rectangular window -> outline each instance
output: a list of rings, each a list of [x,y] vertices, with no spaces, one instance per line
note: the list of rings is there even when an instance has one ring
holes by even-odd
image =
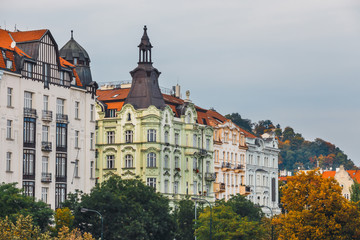
[[[48,158],[47,156],[43,156],[42,159],[42,174],[45,175],[48,173]]]
[[[62,123],[56,123],[56,147],[60,149],[58,150],[66,151],[67,143],[67,125]]]
[[[193,170],[197,170],[197,159],[195,158],[193,158]]]
[[[43,66],[43,76],[44,84],[44,88],[49,88],[50,76],[50,65],[46,63],[44,63]]]
[[[206,150],[209,151],[210,149],[210,139],[206,139]]]
[[[90,106],[90,121],[94,121],[94,106],[92,103]]]
[[[148,142],[156,142],[156,130],[154,129],[150,129],[148,130],[147,131],[147,138]]]
[[[24,108],[31,109],[32,107],[32,93],[30,92],[25,91],[24,94]]]
[[[90,150],[93,150],[94,148],[94,133],[90,133]]]
[[[75,148],[79,148],[79,131],[75,131]]]
[[[116,115],[116,109],[109,109],[108,111],[109,113],[109,117],[115,117]]]
[[[197,145],[197,136],[195,133],[193,136],[193,147],[196,147]]]
[[[133,131],[129,130],[125,131],[125,142],[128,143],[132,143],[133,141]]]
[[[33,65],[34,64],[30,63],[25,64],[27,65],[27,74],[26,74],[28,78],[32,78],[33,76]]]
[[[35,183],[31,181],[24,181],[23,184],[24,194],[25,196],[34,197],[35,195]]]
[[[47,203],[48,195],[48,188],[46,187],[42,187],[41,196],[41,201],[45,202],[46,203]]]
[[[12,120],[7,120],[7,136],[6,134],[7,138],[8,139],[12,139]]]
[[[174,181],[174,194],[178,194],[179,192],[179,182],[178,181]]]
[[[94,161],[91,161],[90,164],[90,177],[92,180],[94,176],[93,172],[94,174]]]
[[[59,83],[60,85],[64,85],[64,72],[62,71],[60,71],[60,82]]]
[[[12,95],[13,89],[11,88],[7,88],[7,105],[8,107],[12,107]]]
[[[59,114],[63,115],[64,114],[64,110],[65,100],[63,99],[57,98],[56,113]]]
[[[35,124],[36,120],[34,118],[30,118],[26,117],[24,119],[24,131],[23,135],[24,139],[23,139],[25,144],[30,144],[31,146],[35,144]],[[29,145],[28,147],[30,147]]]
[[[107,134],[107,144],[113,144],[115,141],[115,132],[113,131],[108,131]]]
[[[178,168],[180,168],[180,161],[178,156],[175,156],[175,166],[176,170]]]
[[[272,201],[275,202],[276,200],[276,180],[277,179],[273,178],[271,180],[271,188],[272,194],[271,198],[272,196]]]
[[[113,155],[107,155],[107,167],[108,169],[112,169],[115,168],[115,156]]]
[[[66,154],[62,154],[58,153],[57,155],[56,153],[56,181],[59,182],[64,182],[66,181],[67,173],[66,174],[67,168],[67,166],[66,159],[67,161]]]
[[[44,111],[48,111],[48,104],[49,96],[45,95],[43,97],[43,109]]]
[[[12,154],[11,152],[7,152],[6,155],[6,170],[7,172],[11,171],[11,160]]]
[[[23,172],[24,178],[31,178],[31,179],[35,177],[35,151],[33,150],[24,150],[23,162]]]
[[[175,133],[175,145],[179,145],[179,133]]]
[[[169,180],[165,180],[164,183],[164,193],[169,193]]]
[[[155,190],[156,188],[156,178],[147,178],[147,186],[150,186],[154,188]]]
[[[79,177],[79,160],[75,160],[74,173],[74,177]]]
[[[7,59],[6,62],[6,66],[8,69],[12,69],[12,66],[13,62],[12,61]]]
[[[43,125],[42,128],[42,141],[44,142],[48,142],[48,136],[49,130],[49,126],[47,126]]]
[[[79,107],[80,103],[77,101],[75,101],[75,119],[79,119]]]
[[[193,181],[193,194],[197,195],[198,194],[197,191],[197,181]]]
[[[65,201],[66,199],[66,184],[57,183],[55,186],[55,208],[59,208],[61,207],[61,203]]]

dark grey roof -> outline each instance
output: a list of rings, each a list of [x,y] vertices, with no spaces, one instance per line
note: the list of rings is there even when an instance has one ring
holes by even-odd
[[[90,62],[90,58],[88,54],[84,48],[74,40],[73,36],[71,36],[71,38],[60,50],[60,57],[61,57],[68,61],[73,62],[74,58],[78,58],[78,60],[83,61],[86,63],[87,61]]]

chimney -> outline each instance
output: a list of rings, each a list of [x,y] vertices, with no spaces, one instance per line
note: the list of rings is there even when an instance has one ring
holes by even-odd
[[[177,84],[175,87],[175,97],[180,98],[180,85]]]

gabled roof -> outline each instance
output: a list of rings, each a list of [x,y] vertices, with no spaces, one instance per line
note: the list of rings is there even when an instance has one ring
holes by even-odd
[[[10,33],[15,42],[20,43],[34,41],[39,41],[45,34],[48,30],[47,29],[43,29],[41,30],[24,31],[12,32]]]
[[[325,178],[335,177],[336,171],[326,171],[322,173],[322,177]]]

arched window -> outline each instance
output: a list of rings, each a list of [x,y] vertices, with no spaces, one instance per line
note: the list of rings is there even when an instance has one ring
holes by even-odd
[[[148,153],[147,158],[147,167],[156,167],[156,154],[152,152],[150,153]]]
[[[133,160],[133,156],[128,154],[128,155],[125,156],[125,167],[128,168],[133,168],[134,166]]]
[[[190,123],[191,119],[191,113],[188,113],[186,117],[186,123]]]

